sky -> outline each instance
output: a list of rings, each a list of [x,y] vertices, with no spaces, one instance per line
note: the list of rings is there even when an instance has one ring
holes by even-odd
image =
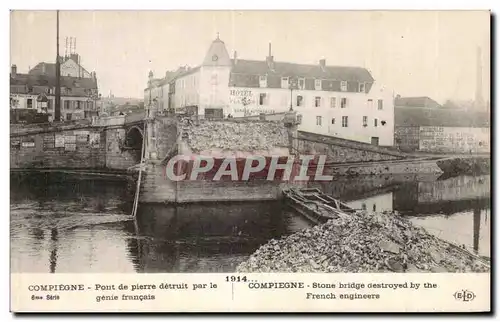
[[[239,58],[265,60],[270,42],[275,61],[317,64],[323,57],[328,65],[365,67],[370,70],[375,80],[401,96],[428,96],[443,104],[446,99],[470,100],[475,98],[477,73],[477,48],[481,47],[483,98],[488,99],[490,84],[490,13],[486,11],[60,11],[60,55],[65,55],[65,37],[76,37],[76,52],[81,55],[81,63],[89,72],[96,71],[100,92],[106,97],[110,92],[119,97],[142,97],[150,69],[157,78],[163,76],[167,70],[174,70],[183,65],[195,66],[201,63],[211,43],[218,33],[225,43],[230,55],[236,50]],[[19,72],[26,72],[40,62],[54,62],[56,55],[56,11],[12,11],[11,16],[11,64],[16,64]]]

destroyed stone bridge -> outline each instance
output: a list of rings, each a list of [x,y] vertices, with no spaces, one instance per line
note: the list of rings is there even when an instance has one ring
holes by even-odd
[[[244,181],[210,180],[170,181],[165,175],[165,163],[176,155],[214,157],[218,158],[231,157],[242,159],[254,155],[266,157],[305,154],[326,154],[326,164],[360,163],[402,160],[408,157],[397,151],[362,143],[297,131],[296,114],[291,112],[278,114],[216,120],[198,119],[159,115],[146,118],[144,113],[99,118],[94,122],[83,120],[70,123],[29,125],[22,126],[12,125],[10,137],[11,149],[10,157],[11,171],[52,171],[69,170],[105,174],[114,173],[134,178],[139,169],[143,174],[140,197],[141,202],[181,202],[236,200],[264,200],[275,199],[279,196],[283,183],[263,180]],[[144,164],[139,167],[144,137]]]

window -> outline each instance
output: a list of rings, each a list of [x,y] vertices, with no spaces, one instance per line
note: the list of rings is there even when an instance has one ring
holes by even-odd
[[[87,108],[88,110],[92,110],[93,108],[93,102],[92,101],[88,101],[87,104]]]
[[[70,101],[66,100],[64,102],[64,108],[68,110],[69,108],[70,110]]]
[[[299,95],[297,95],[296,103],[298,104],[296,104],[299,108],[299,106],[303,106],[303,96]]]
[[[347,92],[347,81],[341,81],[341,91],[345,92],[346,90]]]
[[[27,99],[27,108],[33,108],[33,99]]]
[[[363,116],[363,125],[365,128],[368,124],[367,125],[368,121],[368,117],[367,116]]]
[[[72,113],[67,113],[66,116],[66,120],[70,121],[72,118]]]
[[[299,114],[297,116],[297,121],[300,125],[302,122],[302,116],[303,115]]]
[[[365,83],[359,83],[359,92],[364,93],[365,91]]]
[[[268,97],[269,96],[265,93],[260,93],[259,96],[259,105],[267,105]]]
[[[321,97],[315,97],[315,107],[320,107],[321,105]]]
[[[376,117],[374,120],[374,127],[377,127],[378,125],[378,120]]]
[[[373,208],[372,206],[373,212],[376,212],[377,209],[376,204],[373,204]]]
[[[347,98],[341,98],[341,108],[346,108],[347,106]]]
[[[262,87],[267,87],[267,76],[263,75],[265,76],[260,76],[259,79],[259,86]]]
[[[373,100],[372,99],[368,99],[367,102],[368,109],[369,108],[373,108]]]
[[[74,102],[76,103],[76,109],[81,109],[81,102],[79,101]]]
[[[336,106],[336,97],[331,97],[330,101],[331,105],[330,103],[331,108],[335,108]]]
[[[348,116],[342,116],[342,127],[348,127]]]
[[[331,124],[335,124],[335,118],[332,118],[331,120]]]
[[[289,78],[287,77],[282,77],[281,80],[281,88],[289,88]]]
[[[366,204],[364,203],[362,203],[362,210],[366,210],[367,208]]]
[[[322,88],[322,81],[319,79],[315,79],[315,90],[321,90]]]
[[[383,101],[384,100],[380,99],[378,101],[378,110],[383,110]]]
[[[320,116],[316,116],[316,125],[317,125],[321,126],[322,124],[322,117]]]
[[[305,79],[303,78],[299,78],[298,83],[298,88],[303,90],[304,88],[305,90]]]

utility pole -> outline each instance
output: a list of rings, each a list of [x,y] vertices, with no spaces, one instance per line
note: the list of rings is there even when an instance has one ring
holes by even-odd
[[[59,47],[59,10],[57,10],[57,18],[56,37],[56,41],[57,45],[56,50],[56,73],[55,78],[56,76],[55,97],[55,106],[54,121],[57,122],[61,121],[61,105],[60,78],[60,70]]]
[[[294,89],[298,89],[298,82],[296,79],[292,79],[290,76],[289,80],[290,98],[290,106],[289,110],[290,112],[293,111],[293,91]]]

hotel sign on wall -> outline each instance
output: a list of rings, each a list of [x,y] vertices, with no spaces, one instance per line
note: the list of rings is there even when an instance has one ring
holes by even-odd
[[[229,103],[233,105],[255,105],[255,96],[252,90],[242,89],[231,89],[229,95]]]

